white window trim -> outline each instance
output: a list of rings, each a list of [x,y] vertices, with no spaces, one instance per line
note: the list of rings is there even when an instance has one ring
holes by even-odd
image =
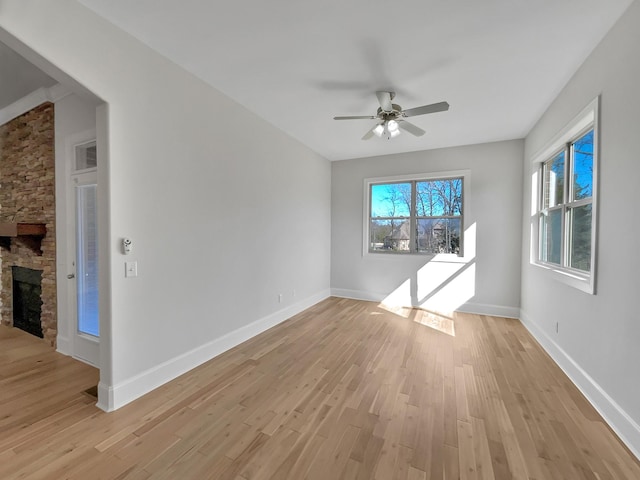
[[[530,264],[543,269],[549,272],[550,277],[562,283],[592,295],[596,295],[597,241],[598,209],[598,193],[599,138],[600,134],[599,123],[599,110],[600,96],[593,100],[550,141],[537,153],[531,158],[531,174],[535,176],[537,182],[532,182],[531,211],[532,232],[530,250]],[[548,160],[565,145],[574,139],[589,127],[593,127],[594,132],[593,181],[592,204],[591,247],[591,272],[587,273],[582,271],[541,261],[540,256],[540,228],[539,215],[541,207],[540,201],[541,165]]]
[[[446,171],[371,178],[364,178],[363,207],[363,228],[362,247],[363,257],[370,257],[390,259],[396,259],[407,256],[414,257],[418,256],[436,261],[444,261],[456,263],[466,263],[468,260],[467,256],[469,252],[476,250],[467,248],[467,236],[464,230],[469,227],[470,212],[468,199],[470,194],[470,182],[471,170],[456,170],[454,171]],[[463,178],[463,223],[461,227],[462,240],[461,251],[460,255],[452,253],[450,254],[429,254],[413,252],[394,253],[388,252],[369,252],[369,234],[370,206],[369,195],[371,184],[402,182],[407,181],[447,179],[454,177]]]

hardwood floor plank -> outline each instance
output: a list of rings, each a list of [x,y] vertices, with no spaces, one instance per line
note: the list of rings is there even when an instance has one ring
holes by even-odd
[[[491,454],[485,429],[483,420],[473,417],[471,419],[471,428],[473,432],[473,445],[476,468],[475,468],[478,480],[490,480],[495,478],[492,465]]]
[[[458,420],[458,437],[459,447],[458,451],[459,457],[459,462],[460,480],[477,480],[476,464],[474,444],[474,435],[472,426],[469,422]]]
[[[189,479],[276,480],[326,479],[365,480],[503,479],[552,480],[637,480],[640,476],[640,464],[517,320],[469,314],[438,315],[432,312],[402,308],[392,309],[370,302],[331,298],[206,363],[119,410],[108,414],[98,410],[84,391],[98,382],[97,370],[56,353],[38,339],[2,325],[0,331],[0,479]]]
[[[453,447],[449,445],[444,445],[443,452],[444,450],[443,463],[443,474],[442,478],[445,480],[460,480],[459,463],[459,453],[457,447]],[[495,477],[498,478],[509,478],[507,477]],[[431,477],[434,478],[440,478],[438,477]]]
[[[291,479],[299,479],[306,478],[309,469],[315,457],[316,453],[321,450],[327,438],[316,435],[308,434],[301,437],[297,444],[291,449],[288,456],[280,465],[270,478],[270,480]]]
[[[300,433],[285,427],[281,427],[269,440],[269,448],[263,448],[246,463],[240,472],[240,476],[248,480],[262,480],[269,479],[277,471],[279,466],[286,460],[288,454],[301,437]]]

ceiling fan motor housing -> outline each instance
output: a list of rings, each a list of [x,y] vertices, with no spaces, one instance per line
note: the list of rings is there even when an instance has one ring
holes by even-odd
[[[402,116],[402,108],[396,104],[392,104],[393,111],[386,112],[388,111],[383,111],[381,107],[378,107],[377,112],[377,116],[383,120],[394,119],[398,118]]]

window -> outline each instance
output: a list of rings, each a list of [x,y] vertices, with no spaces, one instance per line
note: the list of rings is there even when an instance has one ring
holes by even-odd
[[[92,141],[90,142],[75,146],[75,171],[79,171],[94,168],[96,168],[97,164],[97,156],[96,141]]]
[[[572,279],[569,283],[592,294],[594,289],[595,223],[595,210],[597,174],[596,141],[597,136],[596,115],[597,100],[587,110],[587,114],[583,114],[571,124],[547,152],[540,157],[537,168],[539,198],[537,210],[538,238],[538,245],[535,263],[549,268]]]
[[[593,199],[593,147],[594,131],[591,129],[575,140],[571,142],[560,152],[542,165],[543,190],[542,194],[543,204],[540,214],[541,228],[541,239],[540,260],[546,262],[576,269],[588,273],[591,269],[591,230]],[[573,179],[565,183],[565,178]]]
[[[368,252],[437,254],[461,254],[463,223],[463,177],[430,179],[413,179],[404,181],[368,183],[368,225]]]

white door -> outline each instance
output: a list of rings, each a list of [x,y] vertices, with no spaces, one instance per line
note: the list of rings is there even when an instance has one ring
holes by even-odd
[[[69,240],[69,257],[72,263],[68,277],[71,282],[70,289],[74,302],[70,309],[74,317],[73,356],[93,365],[99,366],[99,339],[100,335],[98,307],[98,242],[97,219],[97,170],[91,167],[87,169],[80,169],[71,175],[72,197],[71,206],[73,210],[68,217],[74,221],[75,235]],[[86,155],[95,155],[95,141],[75,147],[76,157]]]

